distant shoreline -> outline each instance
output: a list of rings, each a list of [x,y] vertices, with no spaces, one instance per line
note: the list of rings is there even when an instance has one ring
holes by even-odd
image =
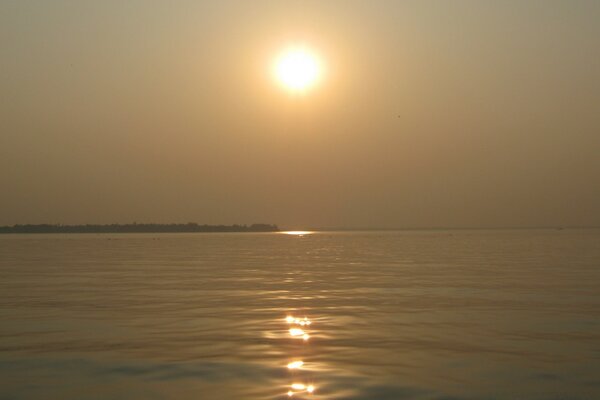
[[[287,232],[274,224],[228,225],[212,225],[192,223],[176,224],[134,223],[130,224],[96,224],[74,225],[50,224],[18,224],[11,226],[0,226],[0,234],[33,234],[76,233],[192,233],[230,233]],[[335,227],[307,228],[311,232],[408,232],[431,231],[480,231],[541,230],[599,230],[600,226],[533,226],[531,227],[416,227],[394,228],[355,228]]]
[[[201,232],[213,233],[232,232],[279,232],[280,230],[275,224],[229,225],[200,225],[196,223],[176,224],[143,224],[134,223],[132,224],[109,224],[105,225],[97,224],[75,225],[32,224],[5,226],[0,226],[0,234],[22,234],[45,233],[178,233]]]

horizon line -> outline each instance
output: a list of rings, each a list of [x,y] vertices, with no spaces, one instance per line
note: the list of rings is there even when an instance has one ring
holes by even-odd
[[[275,227],[280,231],[290,231],[303,230],[317,232],[352,231],[414,231],[474,230],[551,230],[574,229],[600,229],[600,225],[548,225],[500,226],[449,226],[397,227],[335,227],[328,226],[316,227],[281,227],[277,224],[263,223],[256,223],[248,224],[244,223],[224,224],[209,224],[193,222],[171,222],[167,223],[147,222],[139,222],[135,221],[128,223],[90,223],[74,224],[52,223],[18,223],[10,225],[0,225],[0,228],[31,227],[51,226],[56,227],[90,227],[95,226],[100,227],[121,226],[170,226],[177,225],[182,226],[189,225],[203,227],[241,227],[248,228],[261,225]]]

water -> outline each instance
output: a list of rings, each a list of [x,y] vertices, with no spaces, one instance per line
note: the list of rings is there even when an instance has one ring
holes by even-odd
[[[287,399],[289,391],[293,399],[600,399],[600,230],[523,231],[435,231],[324,233],[301,235],[265,234],[0,235],[0,399]],[[311,325],[289,324],[285,317],[307,318]],[[291,336],[290,329],[302,329],[309,338]],[[302,360],[302,368],[288,369],[287,364]]]

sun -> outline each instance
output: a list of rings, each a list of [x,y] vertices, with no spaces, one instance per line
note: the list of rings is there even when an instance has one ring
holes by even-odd
[[[321,76],[321,66],[317,57],[311,52],[305,48],[299,47],[294,48],[290,48],[283,52],[277,59],[275,63],[275,75],[281,84],[292,91],[304,91],[315,85]]]

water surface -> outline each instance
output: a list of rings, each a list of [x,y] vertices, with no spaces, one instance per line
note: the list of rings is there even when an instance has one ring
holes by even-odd
[[[287,399],[409,399],[600,399],[600,230],[504,231],[325,232],[305,235],[263,234],[146,234],[0,235],[0,399]]]

